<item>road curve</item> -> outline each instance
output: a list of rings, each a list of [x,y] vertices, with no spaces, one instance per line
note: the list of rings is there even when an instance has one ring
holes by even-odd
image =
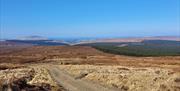
[[[49,71],[52,77],[59,85],[63,86],[66,90],[71,91],[120,91],[118,90],[117,90],[106,88],[98,84],[92,83],[91,82],[80,79],[75,79],[71,76],[67,74],[67,73],[63,71],[57,66],[53,65],[54,66],[50,66],[46,67]]]

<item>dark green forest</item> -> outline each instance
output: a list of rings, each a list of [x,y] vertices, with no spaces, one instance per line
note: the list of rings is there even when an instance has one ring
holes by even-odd
[[[85,46],[91,46],[95,48],[104,52],[116,54],[132,56],[146,56],[144,57],[149,56],[176,56],[180,55],[180,42],[178,41],[159,40],[145,40],[145,41],[137,43],[138,42],[130,43],[126,42],[128,43],[93,43],[83,45]],[[119,46],[123,44],[126,44],[126,46]]]

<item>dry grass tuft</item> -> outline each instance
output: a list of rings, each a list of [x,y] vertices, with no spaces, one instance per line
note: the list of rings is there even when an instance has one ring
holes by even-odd
[[[119,66],[104,66],[86,65],[60,65],[59,67],[63,70],[67,72],[71,75],[75,77],[75,78],[78,77],[82,76],[82,73],[86,73],[86,75],[80,78],[88,81],[89,80],[107,87],[114,87],[124,91],[167,91],[167,90],[174,91],[178,91],[180,86],[179,83],[180,81],[179,76],[180,78],[180,73],[178,72],[174,72],[173,70],[160,68],[154,68],[150,67],[140,68],[136,67],[136,68],[131,67]],[[174,74],[169,74],[172,73]]]

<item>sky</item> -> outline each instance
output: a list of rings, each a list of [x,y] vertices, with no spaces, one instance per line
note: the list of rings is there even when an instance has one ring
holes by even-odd
[[[155,36],[180,36],[180,0],[0,0],[0,38],[13,38],[25,36],[37,35],[46,37],[51,38],[67,38],[90,37],[132,37]]]

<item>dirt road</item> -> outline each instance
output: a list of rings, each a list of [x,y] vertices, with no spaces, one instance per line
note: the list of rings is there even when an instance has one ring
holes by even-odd
[[[65,72],[58,68],[58,66],[50,66],[46,68],[49,70],[49,71],[54,80],[60,85],[62,86],[69,91],[120,91],[118,90],[106,88],[98,84],[87,81],[80,79],[75,79],[71,76],[69,75]]]

